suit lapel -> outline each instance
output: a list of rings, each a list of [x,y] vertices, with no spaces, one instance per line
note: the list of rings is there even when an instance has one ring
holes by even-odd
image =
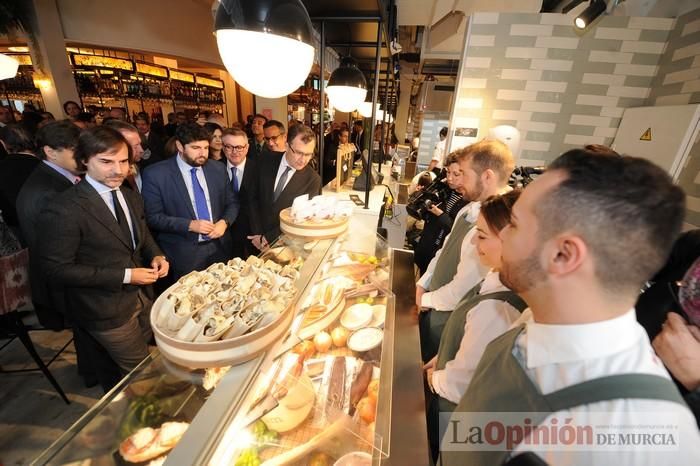
[[[51,179],[52,183],[63,186],[71,186],[74,184],[64,176],[46,164],[42,162],[39,166],[43,173]]]
[[[196,217],[188,191],[181,172],[178,166],[176,158],[180,156],[177,154],[171,158],[171,172],[176,191],[178,191],[188,210],[192,219],[196,219]]]
[[[102,198],[97,192],[87,181],[83,180],[76,187],[80,196],[86,200],[87,204],[86,212],[90,214],[100,223],[122,242],[126,246],[131,249],[130,239],[125,238],[120,229],[114,216]]]
[[[223,212],[223,206],[218,205],[220,199],[218,195],[216,175],[213,171],[213,168],[208,163],[214,163],[209,161],[202,167],[207,186],[211,209],[212,222],[219,217],[219,213]],[[228,183],[227,188],[231,186]],[[226,178],[228,181],[228,176]]]

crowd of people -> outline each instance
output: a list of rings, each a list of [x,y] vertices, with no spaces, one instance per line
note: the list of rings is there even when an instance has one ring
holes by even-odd
[[[242,125],[225,126],[220,115],[211,115],[207,121],[190,122],[181,113],[170,115],[168,125],[154,125],[145,114],[137,114],[130,124],[123,109],[114,109],[99,122],[79,117],[85,113],[76,102],[65,102],[66,119],[36,123],[31,111],[25,111],[20,122],[0,121],[0,145],[5,151],[0,157],[0,208],[4,221],[29,252],[32,299],[39,320],[47,329],[73,329],[79,370],[88,386],[100,383],[106,391],[147,356],[152,336],[147,313],[156,295],[182,276],[215,263],[259,253],[279,237],[279,211],[290,206],[294,198],[305,193],[313,197],[321,191],[321,178],[309,164],[316,154],[316,133],[300,122],[289,126],[261,115],[250,116],[248,128]]]

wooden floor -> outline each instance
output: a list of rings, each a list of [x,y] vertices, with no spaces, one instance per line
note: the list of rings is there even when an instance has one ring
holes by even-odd
[[[71,401],[70,406],[64,402],[41,372],[34,372],[10,374],[0,373],[0,466],[27,465],[55,440],[103,395],[100,385],[90,388],[85,388],[82,379],[77,372],[75,351],[72,342],[50,366],[50,370]],[[45,362],[49,361],[57,351],[72,338],[71,332],[33,331],[31,337],[37,350]],[[19,340],[15,340],[0,351],[0,367],[4,370],[31,368],[37,367]],[[0,346],[8,341],[0,340]]]

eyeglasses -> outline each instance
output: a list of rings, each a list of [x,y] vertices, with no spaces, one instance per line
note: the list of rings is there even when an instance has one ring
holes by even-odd
[[[264,137],[264,139],[266,142],[275,141],[282,135],[281,133],[279,134],[274,136],[268,137]]]
[[[305,153],[295,150],[290,144],[289,147],[294,154],[300,155],[306,158],[313,158],[314,154],[313,152],[311,153]]]
[[[240,152],[244,150],[248,147],[248,144],[244,145],[240,145],[236,146],[228,144],[224,144],[223,147],[226,150],[234,150],[232,151]]]

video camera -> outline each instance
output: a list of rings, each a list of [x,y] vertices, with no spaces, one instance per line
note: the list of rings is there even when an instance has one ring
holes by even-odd
[[[414,192],[408,199],[406,207],[408,214],[417,219],[427,220],[430,208],[434,205],[441,203],[445,203],[449,197],[452,190],[446,182],[446,171],[444,168],[437,176],[433,182],[422,190]]]
[[[523,188],[533,181],[536,176],[546,172],[546,167],[542,166],[538,166],[534,167],[530,166],[522,166],[520,167],[515,167],[509,179],[508,185],[514,188]]]

